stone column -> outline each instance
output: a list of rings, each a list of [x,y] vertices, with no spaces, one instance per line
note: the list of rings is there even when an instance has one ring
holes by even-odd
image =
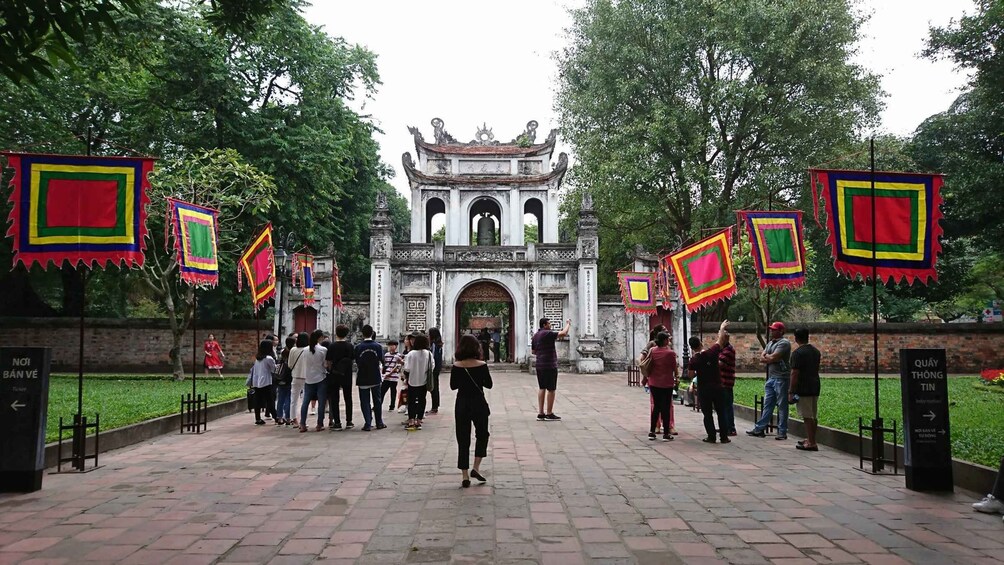
[[[578,311],[579,317],[576,330],[579,337],[577,350],[579,354],[577,364],[579,373],[602,373],[604,368],[602,340],[598,335],[597,272],[598,246],[598,221],[592,208],[592,198],[587,194],[583,200],[578,225],[577,253],[578,259]]]
[[[393,243],[392,238],[393,226],[389,213],[386,195],[378,193],[376,209],[370,223],[370,257],[371,261],[370,318],[377,339],[382,340],[388,337],[391,308],[390,302],[392,286],[390,262]]]
[[[459,188],[454,186],[450,190],[448,206],[449,213],[447,214],[446,225],[446,245],[464,245],[464,231],[462,227],[467,221],[463,216],[461,206],[461,194]]]
[[[412,186],[411,191],[411,200],[412,204],[411,217],[411,242],[416,243],[429,243],[426,240],[425,203],[421,197],[421,189],[416,186]]]
[[[519,187],[512,187],[509,193],[509,209],[510,219],[508,231],[510,232],[509,245],[517,246],[521,246],[525,244],[524,237],[523,211],[521,205],[521,195]]]

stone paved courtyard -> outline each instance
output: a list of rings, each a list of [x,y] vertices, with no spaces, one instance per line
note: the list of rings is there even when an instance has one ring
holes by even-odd
[[[902,477],[874,477],[856,470],[857,458],[826,449],[809,455],[795,450],[793,441],[739,437],[730,445],[702,444],[703,428],[698,413],[677,405],[678,439],[669,443],[647,441],[648,398],[641,389],[625,387],[621,374],[598,376],[561,375],[556,410],[562,422],[535,422],[536,383],[532,374],[495,374],[489,454],[483,467],[489,483],[461,490],[452,419],[452,393],[446,392],[443,413],[427,418],[425,430],[407,433],[398,423],[405,417],[396,413],[387,418],[389,429],[371,432],[351,431],[298,434],[291,428],[253,425],[247,413],[211,423],[209,433],[199,436],[166,436],[101,456],[102,468],[84,475],[46,475],[42,492],[0,496],[0,563],[64,563],[80,561],[134,563],[507,563],[873,563],[1000,563],[1004,558],[1004,528],[1000,516],[977,514],[969,508],[975,494],[927,495],[905,490]]]

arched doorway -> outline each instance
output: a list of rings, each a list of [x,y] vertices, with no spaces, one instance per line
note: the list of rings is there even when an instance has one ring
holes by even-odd
[[[312,307],[299,306],[293,309],[294,327],[294,331],[298,333],[303,332],[310,333],[317,329],[317,319],[318,315],[317,310]]]
[[[460,335],[469,334],[475,335],[481,342],[487,335],[491,340],[489,351],[491,355],[490,361],[513,362],[515,355],[514,302],[512,297],[503,286],[493,281],[481,280],[470,285],[462,291],[457,300],[455,312],[455,343],[459,343]]]

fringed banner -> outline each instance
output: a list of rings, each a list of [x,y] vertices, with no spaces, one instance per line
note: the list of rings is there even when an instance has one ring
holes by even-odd
[[[244,252],[239,260],[238,271],[238,291],[242,290],[244,276],[247,278],[247,282],[252,294],[253,310],[257,312],[267,301],[275,295],[276,277],[275,273],[274,254],[272,243],[272,226],[269,222]]]
[[[622,298],[627,312],[639,314],[654,314],[657,310],[655,287],[655,274],[650,272],[617,272]]]
[[[739,215],[745,225],[751,245],[751,252],[761,288],[797,288],[804,285],[806,274],[805,249],[804,244],[801,211],[740,211]]]
[[[918,280],[925,285],[931,279],[937,280],[936,261],[941,249],[941,204],[940,189],[943,183],[943,175],[890,172],[876,172],[874,200],[876,223],[874,238],[872,231],[872,208],[871,171],[810,170],[814,187],[817,183],[822,186],[827,219],[828,243],[831,247],[836,271],[848,277],[870,280],[872,275],[872,242],[876,248],[875,264],[877,278],[883,282],[904,280],[911,284]]]
[[[342,290],[340,282],[340,275],[337,261],[333,258],[332,275],[332,290],[333,306],[340,310],[344,310],[344,307],[342,299]]]
[[[293,286],[299,286],[304,294],[303,306],[312,306],[315,302],[314,296],[315,292],[313,272],[314,257],[311,255],[294,253],[292,269],[293,275]]]
[[[169,225],[172,230],[181,280],[193,285],[202,286],[217,286],[219,278],[218,241],[218,211],[213,209],[170,198],[168,200]]]
[[[731,228],[722,231],[693,245],[673,254],[669,258],[683,299],[687,306],[688,311],[692,312],[707,304],[730,297],[738,291],[731,256]]]
[[[667,255],[664,257],[659,257],[656,270],[656,292],[658,296],[663,302],[664,308],[669,308],[672,298],[672,268],[669,263],[669,259]]]
[[[65,261],[73,267],[80,263],[103,268],[109,263],[140,267],[144,264],[148,175],[153,169],[154,159],[143,157],[96,157],[6,153],[9,167],[13,168],[10,223],[7,235],[13,239],[14,266],[19,262],[30,268],[36,261],[45,269],[50,261],[60,267]]]

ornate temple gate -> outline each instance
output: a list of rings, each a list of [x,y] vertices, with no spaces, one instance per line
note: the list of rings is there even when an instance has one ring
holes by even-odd
[[[455,310],[455,344],[459,342],[460,337],[467,329],[461,327],[464,305],[470,303],[508,303],[508,313],[503,335],[503,342],[507,344],[505,362],[512,362],[515,341],[514,314],[515,310],[513,298],[503,286],[495,282],[483,280],[474,283],[465,288],[457,299]]]

